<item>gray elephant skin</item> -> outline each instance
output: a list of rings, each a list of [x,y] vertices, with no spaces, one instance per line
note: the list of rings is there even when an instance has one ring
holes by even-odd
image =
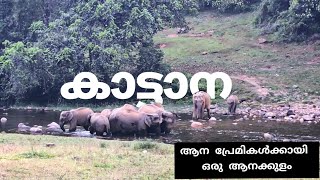
[[[103,136],[103,135],[105,131],[108,135],[110,132],[110,126],[108,117],[101,113],[94,113],[89,115],[88,116],[88,120],[90,124],[89,131],[90,131],[90,135],[91,134],[97,133],[95,134],[99,136]]]
[[[169,134],[174,127],[176,122],[178,118],[177,114],[170,112],[165,110],[162,105],[158,104],[145,104],[139,108],[139,112],[150,113],[155,113],[159,115],[161,119],[161,123],[160,126],[153,126],[150,128],[149,129],[149,133],[154,133],[157,135],[159,135],[161,133]]]
[[[80,108],[69,110],[71,111],[62,111],[60,114],[59,124],[62,130],[65,132],[64,124],[70,124],[69,132],[73,132],[76,131],[77,126],[81,126],[87,131],[88,131],[90,124],[88,120],[88,115],[89,115],[95,112],[92,109],[84,107],[80,107]]]
[[[123,107],[114,109],[111,114],[109,119],[111,132],[114,135],[122,135],[137,134],[141,136],[146,136],[147,134],[148,129],[152,126],[160,126],[161,122],[161,119],[158,114],[149,114],[141,112],[138,111],[134,106],[126,104]]]

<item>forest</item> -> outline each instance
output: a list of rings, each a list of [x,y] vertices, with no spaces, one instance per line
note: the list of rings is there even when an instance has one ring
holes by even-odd
[[[251,23],[262,34],[272,35],[275,42],[281,44],[302,44],[312,39],[320,38],[320,0],[314,0],[174,0],[170,1],[162,0],[41,0],[0,0],[0,105],[10,105],[23,102],[34,103],[62,103],[66,100],[61,98],[60,89],[63,84],[71,81],[78,73],[86,71],[94,73],[100,81],[109,82],[113,75],[121,71],[128,72],[135,76],[147,71],[158,72],[164,74],[171,72],[170,63],[164,62],[164,51],[155,44],[154,38],[157,33],[167,28],[179,28],[186,32],[191,29],[185,17],[195,16],[202,12],[209,12],[216,13],[222,16],[251,12],[255,15]],[[109,85],[125,90],[126,82]]]

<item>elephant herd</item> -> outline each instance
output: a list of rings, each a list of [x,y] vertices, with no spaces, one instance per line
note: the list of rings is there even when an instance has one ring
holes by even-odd
[[[157,103],[151,104],[145,104],[138,108],[130,104],[126,104],[121,107],[113,109],[106,109],[101,112],[95,112],[89,108],[85,107],[82,107],[68,111],[63,111],[60,113],[59,124],[61,129],[65,131],[64,124],[70,124],[69,132],[75,131],[77,126],[82,126],[85,130],[90,131],[91,134],[95,134],[101,136],[105,133],[111,135],[124,135],[137,134],[142,136],[146,136],[147,134],[152,133],[158,135],[162,133],[169,134],[174,126],[178,118],[177,114],[172,112],[166,111],[162,105]]]

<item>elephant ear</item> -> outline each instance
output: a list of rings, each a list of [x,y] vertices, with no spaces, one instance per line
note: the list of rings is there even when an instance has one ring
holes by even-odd
[[[167,121],[173,117],[173,113],[167,111],[163,111],[162,114],[162,118],[165,120],[163,121]]]
[[[66,113],[66,117],[68,118],[66,118],[68,121],[69,122],[72,120],[74,115],[73,113],[74,112],[68,111]]]
[[[92,113],[87,116],[87,120],[89,123],[90,125],[91,123],[91,121]]]
[[[152,123],[152,121],[151,121],[153,117],[153,115],[147,114],[144,121],[147,126],[150,127]]]

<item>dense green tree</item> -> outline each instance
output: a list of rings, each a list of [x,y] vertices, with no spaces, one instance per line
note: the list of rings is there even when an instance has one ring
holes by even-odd
[[[89,0],[87,1],[80,1],[67,11],[60,13],[60,16],[47,23],[46,19],[34,20],[29,27],[25,40],[14,42],[5,41],[5,48],[3,54],[0,58],[0,70],[3,93],[1,96],[5,100],[11,99],[18,100],[22,100],[39,99],[47,101],[54,101],[59,97],[60,87],[66,82],[72,81],[75,75],[84,71],[89,71],[95,73],[100,81],[109,82],[112,76],[119,71],[125,71],[130,73],[136,75],[144,71],[151,71],[164,73],[167,72],[165,66],[162,62],[163,53],[155,47],[152,39],[155,33],[167,26],[186,26],[184,15],[196,12],[197,5],[196,1],[181,1],[177,0],[171,1],[118,0],[110,0],[106,1],[96,0]]]
[[[320,33],[320,0],[264,0],[261,5],[258,11],[258,14],[255,21],[257,25],[264,28],[264,32],[269,33],[275,33],[280,41],[302,41],[313,35],[313,34]]]

